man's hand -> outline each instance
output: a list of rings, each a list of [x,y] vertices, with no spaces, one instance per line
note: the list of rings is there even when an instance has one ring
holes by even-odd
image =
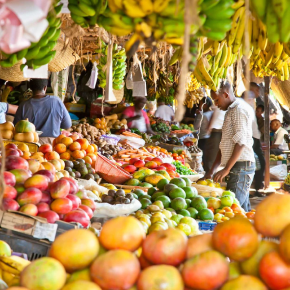
[[[204,176],[204,177],[199,180],[209,179],[212,179],[213,173],[209,172],[207,172]]]
[[[214,178],[214,182],[216,182],[221,183],[226,176],[228,175],[230,171],[227,169],[225,168],[215,174]]]

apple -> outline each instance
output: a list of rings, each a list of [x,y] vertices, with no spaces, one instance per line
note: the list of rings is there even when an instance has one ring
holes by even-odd
[[[158,166],[156,169],[157,171],[164,170],[165,170],[166,172],[167,168],[163,166]]]
[[[14,143],[10,143],[5,146],[5,150],[10,149],[18,149],[17,145],[13,144]]]
[[[135,161],[136,162],[141,160],[137,158],[131,158],[129,161],[130,166],[131,165],[134,165]]]
[[[52,199],[49,191],[47,190],[43,191],[42,192],[42,199],[41,197],[40,203],[45,203],[50,204],[52,201]]]
[[[140,168],[145,166],[145,162],[142,160],[138,160],[140,161],[136,161],[134,164],[135,167]]]
[[[16,182],[17,183],[23,183],[29,178],[32,176],[31,172],[29,170],[21,169],[13,169],[15,170],[11,170],[10,173],[11,173],[15,176]]]

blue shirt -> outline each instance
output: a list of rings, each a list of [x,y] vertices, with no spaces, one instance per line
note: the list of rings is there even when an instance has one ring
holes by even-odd
[[[0,102],[0,124],[2,124],[6,122],[6,116],[5,116],[8,110],[8,104],[4,102]]]
[[[66,108],[62,102],[59,97],[48,95],[47,96],[39,99],[32,98],[20,104],[16,113],[14,121],[14,124],[21,120],[27,119],[35,125],[37,131],[42,131],[43,133],[40,137],[58,137],[60,134],[60,129],[67,129],[71,127],[71,119],[68,112]]]

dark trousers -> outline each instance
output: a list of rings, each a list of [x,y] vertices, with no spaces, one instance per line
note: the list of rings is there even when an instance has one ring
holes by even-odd
[[[255,186],[255,190],[257,191],[264,188],[264,183],[265,165],[265,158],[263,153],[261,144],[260,139],[253,138],[253,150],[256,154],[258,157],[261,167],[259,170],[255,171],[254,180]]]
[[[203,154],[202,159],[204,165],[205,159],[205,152],[206,144],[208,139],[199,139],[198,143],[198,147],[203,151]]]
[[[271,149],[270,151],[270,154],[278,155],[285,154],[282,152],[286,150],[278,149],[279,148],[275,149]]]
[[[209,172],[215,160],[219,150],[219,146],[221,141],[222,133],[220,132],[211,132],[211,134],[210,138],[206,139],[205,149],[203,153],[203,165],[205,172]]]

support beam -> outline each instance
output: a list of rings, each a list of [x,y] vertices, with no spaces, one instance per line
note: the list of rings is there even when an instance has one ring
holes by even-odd
[[[270,82],[270,77],[268,76],[264,78],[265,84],[264,106],[265,110],[264,112],[265,117],[264,122],[264,133],[265,151],[265,159],[266,163],[265,168],[265,189],[269,188],[270,182],[270,115],[269,102]]]

